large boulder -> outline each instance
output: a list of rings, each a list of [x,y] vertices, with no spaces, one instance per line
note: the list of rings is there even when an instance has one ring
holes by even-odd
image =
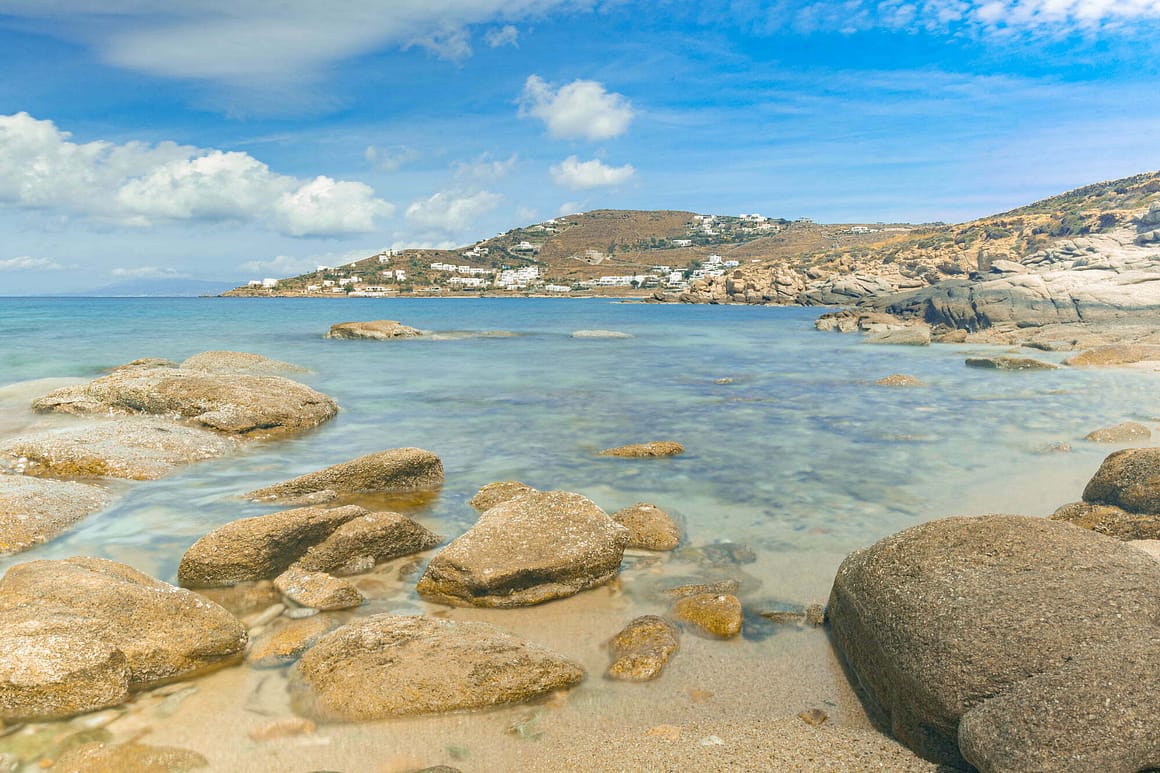
[[[314,427],[336,415],[339,406],[330,398],[301,384],[282,377],[215,373],[177,368],[146,368],[115,371],[88,383],[58,389],[34,401],[33,408],[38,411],[77,414],[160,415],[186,419],[192,424],[225,433],[253,437],[285,435]]]
[[[73,482],[33,478],[19,475],[0,475],[0,555],[19,552],[54,538],[88,515],[108,507],[113,498],[108,491],[100,487]]]
[[[384,340],[418,337],[422,335],[422,331],[402,324],[392,320],[378,320],[374,321],[348,322],[332,325],[325,337],[329,339],[361,339]]]
[[[0,581],[0,628],[9,636],[59,637],[61,641],[81,640],[106,644],[122,651],[128,663],[131,686],[138,687],[190,674],[240,657],[248,639],[244,627],[231,613],[200,595],[164,583],[117,562],[92,557],[79,557],[56,561],[32,561],[11,567]]]
[[[1160,448],[1137,448],[1118,451],[1108,456],[1084,489],[1083,500],[1090,503],[1113,505],[1133,513],[1160,514]]]
[[[354,505],[337,508],[305,507],[230,522],[200,538],[184,554],[179,565],[178,580],[182,586],[191,588],[231,586],[242,582],[276,578],[304,555],[311,546],[321,543],[342,525],[369,512],[363,508]]]
[[[180,465],[222,456],[236,450],[237,439],[203,429],[186,426],[162,419],[126,417],[88,422],[63,428],[51,429],[17,437],[0,445],[0,466],[8,466],[26,474],[69,478],[108,477],[137,480],[153,480],[165,476]]]
[[[580,683],[584,675],[582,667],[542,647],[516,639],[493,626],[483,623],[381,614],[352,622],[327,635],[305,653],[291,672],[291,700],[296,712],[321,721],[359,721],[401,716],[476,709],[521,702]]]
[[[331,501],[345,494],[407,492],[438,488],[443,484],[444,474],[442,463],[438,456],[431,452],[416,448],[400,448],[377,452],[246,493],[245,498],[260,501],[275,501],[290,504],[303,504]]]
[[[1059,764],[1094,753],[1088,745],[1098,738],[1101,759],[1116,763],[1100,769],[1131,771],[1157,764],[1154,733],[1124,732],[1121,721],[1152,722],[1160,713],[1160,690],[1135,691],[1120,680],[1156,679],[1146,664],[1127,665],[1121,655],[1160,637],[1160,563],[1110,538],[1050,520],[1008,515],[945,518],[905,530],[848,556],[838,571],[828,605],[833,640],[863,688],[866,705],[899,740],[927,759],[961,767],[969,762],[987,769],[988,760],[1019,758],[1021,738],[1034,730],[1038,756]],[[977,729],[960,751],[960,723],[969,711],[988,711],[989,704],[1012,729],[1001,734]],[[1070,723],[1041,722],[1046,708],[1062,717],[1084,716],[1092,723],[1082,734],[1070,733]],[[1091,707],[1092,692],[1132,704],[1123,710]],[[1034,686],[1022,683],[1042,677]]]
[[[683,454],[685,449],[681,444],[675,441],[652,441],[646,443],[632,444],[606,449],[599,452],[600,456],[610,456],[628,458],[659,457],[672,456]]]
[[[130,671],[126,657],[120,649],[100,640],[51,634],[47,635],[0,637],[0,721],[45,720],[62,718],[119,704],[129,697]]]
[[[262,375],[274,375],[288,373],[309,373],[308,369],[290,363],[272,359],[252,353],[228,351],[209,351],[190,356],[178,366],[184,369],[220,373]]]
[[[629,533],[589,499],[574,493],[555,491],[532,493],[502,503],[483,513],[473,527],[434,556],[418,584],[418,592],[428,599],[458,606],[511,607],[526,606],[565,597],[604,583],[616,577]]]
[[[341,525],[321,542],[309,547],[296,564],[301,569],[340,575],[356,574],[368,571],[378,564],[433,548],[442,542],[442,538],[406,516],[391,512],[374,512],[360,515]]]

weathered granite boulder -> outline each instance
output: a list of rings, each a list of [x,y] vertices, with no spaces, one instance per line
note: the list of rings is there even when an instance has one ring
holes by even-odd
[[[679,544],[681,539],[680,528],[669,514],[655,505],[644,503],[638,503],[615,512],[611,516],[613,520],[628,529],[629,539],[626,547],[660,551],[674,550]]]
[[[673,614],[681,621],[689,624],[697,631],[717,638],[730,638],[742,632],[743,610],[739,599],[733,595],[704,593],[687,596],[676,600],[673,605]]]
[[[332,399],[301,384],[282,377],[213,373],[175,368],[148,368],[116,371],[85,384],[58,389],[34,401],[33,408],[38,411],[77,414],[161,415],[190,420],[192,424],[225,433],[253,437],[266,437],[290,434],[311,428],[335,416],[339,407]]]
[[[1123,540],[1137,540],[1160,539],[1160,514],[1150,514],[1132,513],[1115,506],[1080,501],[1062,506],[1049,516],[1053,520],[1066,521],[1074,525]]]
[[[440,488],[444,479],[443,464],[436,454],[417,448],[401,448],[377,452],[247,493],[246,498],[259,501],[274,501],[289,504],[314,504],[335,499],[344,494],[387,492],[404,492]]]
[[[1097,347],[1083,351],[1067,359],[1064,364],[1071,366],[1110,366],[1152,361],[1160,361],[1160,345],[1134,344],[1117,344]]]
[[[349,322],[333,324],[325,337],[329,339],[362,339],[385,340],[401,338],[412,338],[422,336],[421,331],[392,320],[378,320],[374,321]]]
[[[221,587],[254,580],[271,579],[278,576],[304,555],[311,546],[321,543],[343,524],[369,513],[363,508],[354,505],[336,508],[305,507],[234,521],[208,533],[193,544],[182,557],[178,571],[178,582],[185,587]]]
[[[1145,426],[1137,422],[1127,421],[1114,426],[1095,430],[1086,435],[1085,439],[1092,442],[1115,443],[1130,442],[1149,439],[1152,432]]]
[[[608,677],[623,681],[648,681],[658,677],[679,646],[679,630],[665,619],[655,615],[646,615],[633,620],[610,640],[608,645],[611,662],[607,671]]]
[[[306,652],[291,671],[291,700],[296,712],[319,721],[364,721],[390,717],[476,709],[524,701],[580,683],[585,673],[580,666],[541,647],[519,640],[488,624],[385,614],[356,620],[327,635]]]
[[[1085,488],[1082,497],[1085,502],[1114,505],[1133,513],[1160,514],[1160,448],[1138,448],[1117,451],[1107,457]]]
[[[52,765],[52,770],[62,773],[165,773],[180,773],[210,766],[208,760],[197,752],[176,747],[155,746],[137,743],[113,744],[96,742],[83,745],[64,754]]]
[[[630,458],[674,456],[684,453],[684,446],[674,441],[652,441],[647,443],[626,445],[607,449],[600,451],[598,455]]]
[[[239,621],[222,607],[197,594],[160,582],[125,565],[99,558],[79,557],[56,561],[34,561],[12,566],[0,581],[0,630],[11,636],[54,636],[100,642],[121,650],[129,663],[131,686],[138,687],[196,672],[238,658],[247,643],[247,634]]]
[[[183,369],[232,374],[273,375],[288,373],[308,373],[309,370],[300,366],[251,353],[228,351],[208,351],[189,357],[178,366]]]
[[[537,490],[519,481],[500,481],[485,485],[469,500],[468,504],[479,512],[483,512],[500,503],[528,493],[537,493]]]
[[[442,542],[442,538],[406,516],[391,512],[373,512],[360,515],[344,523],[321,542],[309,547],[295,565],[300,569],[343,576],[366,572],[380,563],[434,548]]]
[[[984,357],[968,358],[964,361],[967,367],[986,369],[1018,371],[1033,370],[1053,370],[1058,367],[1051,363],[1031,358],[1000,356]]]
[[[483,513],[473,527],[433,556],[416,589],[427,599],[457,606],[512,607],[532,605],[568,596],[612,580],[617,574],[629,533],[589,499],[574,493],[553,491],[528,494],[502,503]]]
[[[18,475],[0,475],[0,555],[19,552],[54,538],[74,525],[88,515],[108,507],[112,500],[111,494],[103,488],[69,481],[46,480]]]
[[[350,582],[322,572],[307,571],[293,565],[274,580],[274,585],[287,599],[301,606],[326,611],[354,608],[360,605],[366,600],[356,587]]]
[[[130,671],[127,659],[121,649],[96,639],[59,635],[0,636],[0,720],[9,721],[59,719],[116,705],[127,699],[129,694]]]
[[[875,384],[880,386],[899,387],[910,387],[925,386],[924,382],[916,377],[905,374],[892,374],[876,380]]]
[[[1092,754],[1091,739],[1099,739],[1100,759],[1116,761],[1107,770],[1137,770],[1147,750],[1135,728],[1125,730],[1120,722],[1152,722],[1160,712],[1160,691],[1152,690],[1124,710],[1090,704],[1093,691],[1112,701],[1139,693],[1119,681],[1156,680],[1147,663],[1129,664],[1121,656],[1160,636],[1160,563],[1110,538],[1045,519],[1006,515],[947,518],[913,527],[848,556],[837,572],[828,607],[833,640],[863,688],[866,705],[899,740],[927,759],[960,767],[969,762],[986,768],[987,761],[1019,757],[1021,736],[1033,732],[1041,757],[1063,763]],[[960,723],[968,712],[981,711],[994,718],[996,706],[1009,730],[999,734],[977,727],[960,753]],[[1085,716],[1093,724],[1081,734],[1071,733],[1067,722],[1053,728],[1040,722],[1045,710],[1061,717]]]
[[[921,325],[904,327],[869,333],[864,339],[864,343],[873,344],[883,344],[921,346],[928,346],[931,342],[931,331],[929,326]]]
[[[30,475],[71,478],[108,477],[137,480],[153,480],[167,475],[180,465],[222,456],[236,450],[238,441],[231,437],[161,419],[126,417],[87,422],[74,426],[46,430],[14,438],[0,445],[0,465]]]

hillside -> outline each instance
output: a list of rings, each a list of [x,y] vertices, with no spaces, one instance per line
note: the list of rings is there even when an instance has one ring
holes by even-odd
[[[269,282],[254,281],[225,295],[348,295],[361,296],[541,293],[557,294],[646,295],[660,301],[842,305],[861,298],[926,287],[947,280],[982,275],[1005,263],[1017,263],[1074,238],[1132,228],[1141,214],[1160,199],[1160,173],[1153,172],[1084,187],[1003,213],[960,224],[820,224],[750,215],[706,215],[683,211],[598,210],[566,216],[520,228],[453,250],[384,251],[353,263]]]

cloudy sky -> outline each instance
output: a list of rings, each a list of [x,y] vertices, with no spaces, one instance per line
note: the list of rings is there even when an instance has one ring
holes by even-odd
[[[1088,183],[1160,168],[1160,0],[825,0],[821,2],[726,0],[343,0],[0,0],[0,295],[76,290],[134,278],[177,277],[233,281],[291,274],[391,247],[464,245],[515,226],[590,208],[683,209],[706,213],[749,213],[832,222],[967,220]]]

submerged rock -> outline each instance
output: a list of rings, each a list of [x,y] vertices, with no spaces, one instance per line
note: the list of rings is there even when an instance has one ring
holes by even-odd
[[[329,339],[362,339],[383,340],[418,337],[422,335],[421,331],[392,320],[377,320],[375,321],[348,322],[332,325],[325,337]]]
[[[128,663],[133,688],[195,672],[239,657],[248,639],[242,624],[226,610],[198,594],[166,584],[117,562],[97,558],[79,557],[56,561],[44,560],[28,562],[11,567],[0,581],[0,630],[11,636],[57,636],[103,643],[123,651]]]
[[[112,502],[112,495],[101,487],[72,482],[40,479],[17,475],[0,475],[0,555],[19,552],[54,538],[90,514],[105,509]]]
[[[434,556],[418,584],[418,593],[431,600],[458,606],[511,607],[532,605],[571,595],[607,582],[616,576],[629,533],[590,500],[578,494],[556,491],[528,494],[500,504],[483,513],[473,527]]]
[[[522,641],[488,624],[419,617],[386,615],[356,620],[323,637],[291,670],[291,703],[299,714],[322,721],[364,721],[391,717],[475,709],[520,702],[580,683],[585,673],[580,666],[540,646]]]
[[[611,514],[612,519],[629,530],[629,540],[626,547],[658,551],[671,551],[679,545],[681,538],[680,529],[670,515],[655,505],[644,503],[638,503]]]
[[[207,351],[190,357],[182,362],[179,367],[186,369],[231,374],[276,375],[282,373],[308,373],[309,370],[300,366],[251,353],[228,351]]]
[[[95,639],[62,635],[45,634],[28,636],[7,636],[0,638],[0,720],[9,721],[59,719],[120,704],[128,698],[130,679],[128,660],[120,649]]]
[[[35,400],[32,407],[37,411],[79,414],[161,415],[187,419],[194,425],[225,433],[253,437],[265,437],[290,434],[314,427],[335,416],[339,407],[332,399],[301,384],[282,377],[214,373],[176,368],[148,368],[116,371],[86,384],[64,387]]]
[[[530,493],[538,493],[537,490],[519,481],[501,481],[485,485],[469,500],[468,504],[479,512],[483,512],[505,501]]]
[[[681,444],[674,441],[653,441],[648,443],[638,444],[633,444],[611,448],[600,451],[599,455],[631,458],[672,456],[684,453],[684,448]]]
[[[966,358],[965,363],[968,367],[988,369],[1016,371],[1031,370],[1053,370],[1058,368],[1054,364],[1031,358],[1026,358],[1002,356],[988,357]]]
[[[336,627],[336,623],[331,620],[331,616],[317,615],[297,620],[287,620],[255,640],[244,658],[248,664],[257,668],[274,668],[286,665],[294,661],[322,637]]]
[[[311,572],[293,566],[273,580],[275,587],[288,599],[301,606],[326,611],[352,608],[360,605],[366,600],[356,587],[348,581],[337,578],[323,572]]]
[[[912,387],[925,386],[925,383],[913,376],[904,374],[891,374],[875,381],[875,384],[880,386],[901,387]]]
[[[339,575],[362,574],[380,563],[434,548],[442,542],[442,538],[406,516],[392,512],[374,512],[360,515],[344,523],[321,542],[309,547],[295,565],[302,569]]]
[[[200,754],[190,750],[173,747],[155,746],[137,743],[114,744],[90,743],[62,755],[51,768],[64,773],[167,773],[178,773],[208,767],[209,761]]]
[[[726,594],[698,594],[677,599],[673,605],[673,613],[680,620],[691,625],[699,632],[720,638],[731,638],[741,632],[743,617],[742,605],[737,597]]]
[[[891,329],[868,333],[863,343],[874,344],[883,344],[921,346],[928,346],[931,342],[931,332],[930,327],[923,325]]]
[[[305,507],[230,522],[198,539],[182,557],[178,571],[178,582],[185,587],[218,587],[277,577],[305,554],[311,546],[321,543],[345,523],[369,513],[357,505],[337,508]]]
[[[1114,426],[1095,430],[1086,435],[1085,439],[1092,442],[1115,443],[1131,442],[1150,438],[1152,432],[1145,426],[1137,422],[1127,421]]]
[[[1154,717],[1160,714],[1160,690],[1139,690],[1129,683],[1155,682],[1156,668],[1146,657],[1134,662],[1123,655],[1154,645],[1160,630],[1160,563],[1116,540],[1046,519],[997,515],[947,518],[913,527],[848,556],[837,573],[828,608],[832,638],[864,690],[866,705],[899,740],[927,759],[959,767],[969,763],[995,770],[1044,769],[1035,765],[988,768],[987,760],[1019,759],[1029,738],[1034,738],[1034,755],[1065,768],[1063,761],[1088,759],[1098,742],[1099,759],[1113,764],[1090,769],[1135,770],[1155,763]],[[1000,718],[1006,731],[968,730],[968,712]],[[1085,716],[1091,725],[1076,733],[1072,717]],[[1124,712],[1103,703],[1125,699]],[[1100,693],[1099,707],[1093,706],[1092,688]],[[1044,713],[1064,719],[1057,727]]]
[[[1071,366],[1104,366],[1130,364],[1151,361],[1160,361],[1160,345],[1132,344],[1116,344],[1097,347],[1083,351],[1065,360],[1064,364]]]
[[[634,619],[611,639],[608,646],[611,663],[607,671],[609,678],[625,681],[647,681],[657,678],[679,646],[679,632],[677,628],[659,616],[647,615]]]
[[[344,494],[404,492],[439,488],[445,479],[442,463],[435,453],[416,448],[401,448],[387,450],[367,455],[244,494],[247,499],[263,501],[274,501],[290,504],[314,504],[335,499]]]
[[[109,477],[136,480],[154,480],[169,474],[179,465],[220,457],[237,449],[237,440],[214,432],[158,419],[123,418],[109,419],[19,436],[0,445],[0,463],[30,475],[71,478]]]
[[[633,338],[630,334],[618,331],[597,329],[590,329],[588,330],[580,330],[574,331],[571,335],[572,338],[583,339],[624,339]]]
[[[1160,448],[1139,448],[1118,451],[1108,456],[1084,489],[1083,500],[1092,503],[1114,505],[1133,513],[1160,514]]]

